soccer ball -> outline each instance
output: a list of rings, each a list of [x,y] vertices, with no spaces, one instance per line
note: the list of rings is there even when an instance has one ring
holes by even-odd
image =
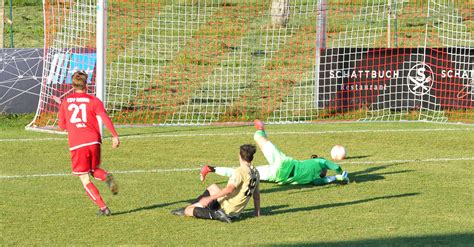
[[[331,156],[333,160],[338,161],[343,160],[346,156],[346,152],[345,148],[341,145],[335,145],[331,150]]]

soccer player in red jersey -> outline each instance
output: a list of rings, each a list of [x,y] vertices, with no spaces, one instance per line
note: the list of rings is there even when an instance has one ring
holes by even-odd
[[[90,180],[89,174],[101,181],[105,181],[111,191],[114,195],[118,193],[118,187],[112,175],[106,171],[100,168],[101,136],[99,125],[97,117],[100,117],[106,127],[112,135],[112,147],[117,148],[120,144],[120,140],[112,122],[107,113],[101,101],[94,96],[87,94],[87,74],[81,71],[76,71],[72,77],[73,93],[62,100],[58,117],[59,121],[59,127],[68,132],[69,148],[72,160],[72,173],[79,177],[86,192],[93,202],[97,204],[100,208],[98,215],[108,216],[112,213],[103,200],[98,190]]]

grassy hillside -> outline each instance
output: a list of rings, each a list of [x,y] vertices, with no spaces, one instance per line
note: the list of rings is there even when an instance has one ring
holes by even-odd
[[[12,30],[10,29],[10,25],[5,21],[3,47],[7,48],[12,47],[11,38],[11,31],[13,31],[13,47],[18,48],[22,48],[43,47],[43,23],[42,0],[12,0],[12,18],[10,18],[10,9],[9,0],[5,0],[5,17],[13,20]]]
[[[234,1],[217,0],[199,4],[195,1],[185,1],[155,0],[151,1],[132,0],[128,1],[109,1],[107,45],[107,107],[117,122],[124,124],[161,124],[191,122],[193,117],[202,122],[250,121],[254,118],[269,118],[307,121],[334,115],[338,112],[321,112],[314,108],[314,87],[315,50],[317,0],[302,1],[292,6],[292,14],[286,28],[279,29],[272,26],[269,10],[272,0]],[[375,48],[386,47],[389,40],[399,47],[416,47],[425,43],[424,32],[429,31],[428,44],[433,47],[453,45],[451,40],[458,40],[458,33],[472,34],[471,2],[457,1],[453,13],[440,7],[432,18],[438,18],[433,27],[426,30],[427,0],[400,2],[388,24],[386,12],[388,8],[382,1],[335,1],[328,8],[327,48],[342,47]],[[14,14],[14,37],[15,47],[41,47],[43,43],[42,31],[41,2],[36,0],[15,1]],[[58,40],[71,40],[61,36],[73,27],[59,25],[59,29],[51,32],[57,32],[61,38],[51,35]],[[79,48],[94,42],[94,35],[81,35],[87,39]],[[455,24],[461,24],[456,31],[446,33],[441,30],[452,29]],[[356,112],[348,118],[357,120],[360,113]],[[466,39],[456,46],[463,46],[472,40]],[[84,16],[82,12],[76,13],[72,12],[71,16]],[[395,59],[387,62],[397,66]],[[84,26],[79,31],[88,34]],[[50,121],[49,116],[44,116],[45,122]],[[460,113],[469,116],[472,122],[472,114]],[[93,15],[96,8],[89,8]],[[337,104],[335,99],[328,104]],[[387,24],[392,27],[388,33]],[[77,45],[72,42],[67,47]]]

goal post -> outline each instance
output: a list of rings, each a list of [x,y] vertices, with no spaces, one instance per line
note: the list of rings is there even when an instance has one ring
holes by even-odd
[[[107,27],[106,23],[107,18],[106,9],[107,0],[97,0],[97,9],[96,34],[96,58],[97,56],[96,65],[96,76],[95,80],[96,84],[96,95],[102,102],[106,102],[105,96],[106,82],[106,78],[105,74],[106,68],[106,41]],[[100,132],[102,135],[103,131],[103,124],[102,119],[98,118]]]
[[[30,127],[34,129],[56,129],[58,105],[54,98],[67,96],[71,91],[70,75],[74,69],[88,70],[90,77],[89,92],[102,98],[110,115],[117,124],[136,126],[151,125],[194,125],[249,122],[256,118],[272,123],[288,123],[330,121],[422,121],[474,123],[474,5],[473,1],[455,0],[214,0],[74,0],[61,1],[44,0],[45,28],[45,51],[42,89],[37,114]]]

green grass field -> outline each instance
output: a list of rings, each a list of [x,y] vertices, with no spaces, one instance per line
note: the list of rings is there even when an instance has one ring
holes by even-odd
[[[229,224],[213,221],[179,217],[169,214],[170,210],[184,206],[213,182],[224,186],[227,180],[212,173],[204,183],[199,181],[197,168],[202,164],[236,166],[239,144],[252,143],[253,130],[252,126],[230,127],[213,126],[198,127],[120,128],[122,147],[112,151],[109,138],[103,142],[103,167],[115,173],[120,186],[120,195],[112,196],[103,183],[95,182],[114,215],[102,218],[95,216],[96,208],[85,194],[79,180],[70,174],[69,155],[65,136],[23,131],[22,127],[29,121],[27,116],[1,117],[0,122],[0,199],[1,245],[141,245],[180,246],[209,245],[240,246],[245,245],[266,246],[470,246],[474,239],[473,197],[474,193],[473,166],[474,126],[421,123],[354,123],[287,125],[268,125],[267,131],[271,140],[291,157],[304,159],[314,152],[327,157],[332,145],[340,143],[348,149],[349,158],[340,163],[353,181],[350,185],[306,186],[282,186],[270,183],[262,183],[262,217],[252,218],[253,206],[251,202],[240,220]],[[265,161],[259,150],[253,164],[264,165]]]

